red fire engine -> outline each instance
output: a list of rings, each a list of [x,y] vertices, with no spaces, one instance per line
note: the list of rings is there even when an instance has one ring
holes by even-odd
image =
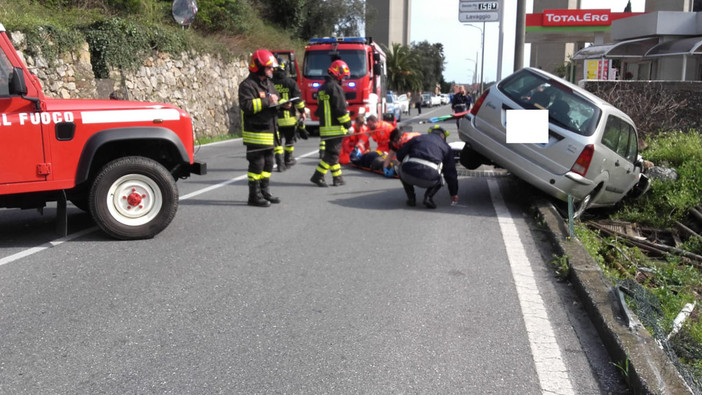
[[[305,49],[302,75],[300,77],[300,88],[307,107],[311,112],[307,122],[308,126],[318,127],[319,120],[315,113],[317,109],[317,91],[322,84],[332,61],[340,59],[346,62],[350,69],[350,78],[342,83],[352,120],[359,114],[375,114],[381,117],[385,109],[386,79],[386,56],[380,47],[369,38],[359,37],[327,38],[312,38]]]

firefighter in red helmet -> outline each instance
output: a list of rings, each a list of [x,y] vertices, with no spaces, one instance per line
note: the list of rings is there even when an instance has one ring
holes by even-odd
[[[326,172],[331,170],[333,186],[340,186],[345,184],[341,174],[341,167],[339,163],[339,157],[343,138],[352,124],[341,83],[344,79],[350,77],[350,71],[348,65],[342,60],[336,60],[331,63],[324,83],[320,88],[317,95],[318,101],[317,115],[320,121],[319,131],[321,139],[326,142],[324,153],[310,181],[320,187],[327,187],[325,176]]]
[[[280,199],[271,194],[269,188],[270,179],[274,164],[274,154],[275,136],[277,132],[276,116],[279,94],[272,81],[273,69],[278,66],[276,59],[270,51],[263,49],[254,51],[249,64],[249,75],[239,86],[238,96],[242,117],[242,130],[243,142],[247,148],[248,171],[247,171],[249,190],[248,204],[253,206],[268,207],[272,203],[279,203]]]

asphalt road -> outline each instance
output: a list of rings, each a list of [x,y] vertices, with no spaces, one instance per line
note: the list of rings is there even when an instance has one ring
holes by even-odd
[[[114,241],[98,231],[88,215],[69,205],[69,237],[58,240],[53,231],[54,207],[47,207],[43,216],[35,211],[0,210],[0,394],[125,394],[129,393],[324,394],[457,394],[622,393],[623,387],[591,323],[568,286],[555,280],[546,236],[531,219],[525,186],[507,177],[460,177],[459,205],[451,207],[445,187],[435,197],[440,208],[408,207],[399,181],[356,169],[343,168],[347,186],[322,189],[308,182],[316,165],[316,138],[297,144],[298,165],[284,173],[273,173],[271,189],[283,202],[268,208],[247,207],[246,163],[243,144],[237,140],[200,147],[197,157],[208,163],[209,174],[179,182],[181,201],[177,217],[166,230],[150,241]],[[422,132],[427,126],[416,121],[448,113],[447,105],[403,122]],[[455,133],[454,122],[444,125]]]

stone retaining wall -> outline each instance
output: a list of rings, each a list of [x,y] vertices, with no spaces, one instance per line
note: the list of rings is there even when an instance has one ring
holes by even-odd
[[[167,53],[155,53],[144,60],[140,68],[134,72],[111,71],[109,79],[96,79],[92,71],[88,44],[84,43],[77,52],[68,54],[50,64],[44,57],[25,56],[26,40],[21,32],[13,32],[9,35],[31,72],[37,75],[47,96],[57,98],[108,99],[113,91],[118,98],[131,100],[170,103],[180,107],[191,115],[195,128],[195,132],[198,137],[211,137],[240,133],[240,116],[238,102],[238,85],[248,74],[248,59],[242,57],[233,62],[226,62],[216,55],[195,55],[184,53],[177,58]]]

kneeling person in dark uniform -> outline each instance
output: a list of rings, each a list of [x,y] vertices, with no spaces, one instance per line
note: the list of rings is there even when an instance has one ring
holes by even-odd
[[[427,208],[437,208],[432,198],[442,186],[442,180],[445,179],[448,186],[452,202],[456,203],[458,199],[458,188],[457,173],[452,150],[446,141],[449,132],[438,126],[429,129],[429,133],[413,138],[405,143],[396,154],[400,164],[397,168],[398,173],[408,198],[407,205],[412,206],[416,205],[414,186],[426,188],[423,203]]]

